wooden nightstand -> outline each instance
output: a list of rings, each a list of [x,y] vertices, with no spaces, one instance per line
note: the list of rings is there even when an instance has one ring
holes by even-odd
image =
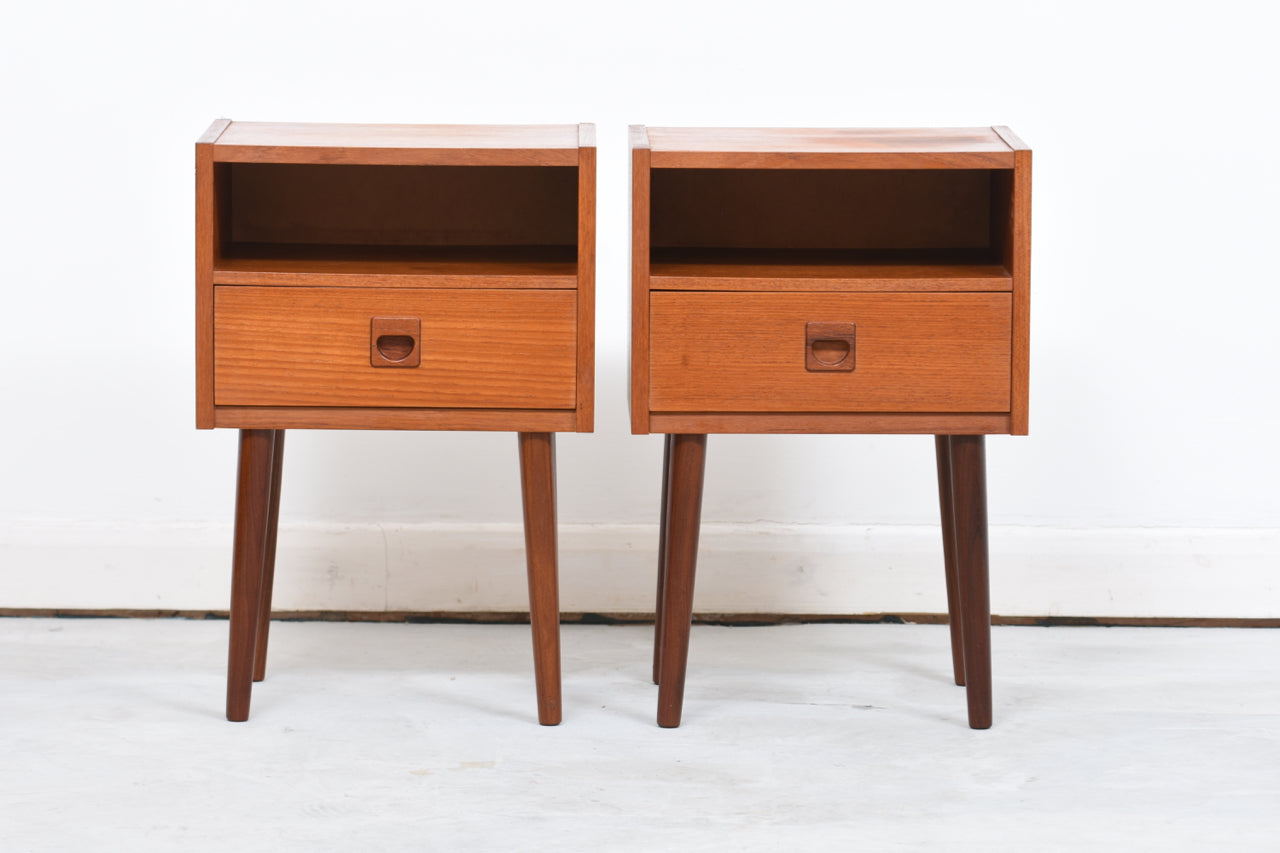
[[[935,435],[955,679],[967,688],[970,726],[984,729],[992,723],[984,435],[1027,434],[1031,152],[1007,127],[921,130],[685,129],[632,127],[632,327],[631,412],[633,433],[667,433],[664,465],[654,678],[660,686],[658,722],[668,728],[680,723],[692,604],[707,433],[919,433]]]
[[[218,120],[196,144],[197,427],[237,427],[240,433],[227,704],[228,720],[247,720],[252,682],[264,676],[271,600],[284,430],[288,428],[518,431],[539,720],[550,726],[561,720],[555,510],[554,432],[593,430],[595,150],[594,126],[395,126],[247,123]]]

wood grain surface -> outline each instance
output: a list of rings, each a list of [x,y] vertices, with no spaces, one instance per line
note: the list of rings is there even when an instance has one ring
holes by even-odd
[[[1013,434],[1024,435],[1029,433],[1030,300],[1032,152],[1028,149],[1020,149],[1015,152],[1017,164],[1013,173],[1012,226],[1011,249],[1006,264],[1013,274],[1014,294],[1012,397]]]
[[[650,279],[652,290],[914,292],[1011,291],[1012,279],[1002,263],[991,263],[980,257],[963,257],[964,253],[910,253],[839,250],[664,249],[651,252]]]
[[[578,189],[577,204],[577,260],[576,275],[577,297],[577,388],[576,392],[577,432],[592,432],[594,427],[595,324],[596,210],[597,157],[594,125],[582,124],[579,133]]]
[[[966,695],[970,728],[985,729],[991,727],[993,714],[988,529],[985,450],[984,436],[959,435],[950,437],[953,500],[952,505],[955,528],[957,579],[959,590]]]
[[[1001,137],[990,128],[815,129],[809,128],[651,128],[646,128],[652,148],[654,168],[841,168],[860,169],[883,168],[910,168],[915,169],[1012,168],[1013,153]]]
[[[241,430],[239,438],[239,461],[237,475],[235,525],[233,543],[232,587],[229,614],[229,641],[226,716],[228,720],[239,722],[248,720],[257,650],[257,631],[260,620],[261,598],[273,460],[274,432],[267,430]]]
[[[630,223],[631,227],[630,257],[631,265],[631,336],[629,352],[629,371],[630,383],[629,406],[633,435],[650,433],[649,419],[650,405],[649,399],[650,245],[650,222],[651,154],[645,127],[633,125],[630,129],[631,163]]]
[[[520,433],[518,439],[531,627],[533,643],[538,718],[541,725],[557,726],[562,721],[562,706],[558,584],[555,457],[555,435],[546,433]]]
[[[453,125],[392,125],[232,122],[215,146],[214,160],[226,162],[244,162],[415,165],[502,165],[575,166],[578,158],[579,127],[575,125],[527,125],[505,126]]]
[[[571,289],[577,286],[577,265],[574,246],[365,246],[298,244],[238,244],[229,247],[218,260],[212,274],[215,285],[370,287]]]
[[[690,637],[705,469],[706,435],[674,435],[670,444],[669,467],[666,474],[669,490],[663,509],[661,537],[664,545],[660,622],[662,626],[657,717],[658,725],[666,728],[677,727],[681,723]]]
[[[213,273],[220,237],[219,216],[215,178],[216,167],[213,161],[212,149],[214,143],[230,124],[230,120],[220,119],[212,124],[196,143],[195,232],[195,300],[196,426],[202,430],[214,427],[213,346]]]
[[[657,433],[761,434],[1007,434],[1012,430],[1009,414],[964,414],[931,412],[913,413],[788,412],[783,413],[729,412],[653,412],[650,416],[651,431]]]
[[[472,431],[523,431],[560,432],[577,431],[576,413],[572,410],[554,409],[360,407],[222,406],[215,411],[215,427],[235,428],[415,430]]]
[[[569,409],[574,408],[577,358],[575,293],[567,291],[468,290],[417,290],[366,288],[271,288],[222,286],[215,288],[215,373],[216,399],[219,406],[333,406]],[[421,362],[418,368],[389,370],[369,366],[370,321],[373,316],[421,317]]]
[[[657,412],[1008,412],[1009,398],[1011,298],[1006,293],[927,294],[661,293],[651,294],[650,410]],[[857,324],[857,368],[851,372],[807,372],[804,328],[810,322]]]
[[[270,480],[262,573],[262,582],[255,645],[253,681],[260,682],[265,679],[274,586],[274,578],[278,538],[280,497],[282,489],[282,483],[285,430],[272,430],[272,465]]]

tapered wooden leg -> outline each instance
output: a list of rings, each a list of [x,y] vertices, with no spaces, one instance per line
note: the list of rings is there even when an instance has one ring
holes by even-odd
[[[938,484],[950,634],[954,679],[957,685],[965,685],[963,638],[958,570],[956,558],[955,520],[953,498],[951,448],[951,436],[937,435],[935,439],[938,479]]]
[[[250,702],[261,597],[272,464],[272,430],[240,430],[233,560],[232,592],[230,606],[230,632],[226,716],[231,721],[243,721],[248,718]]]
[[[663,604],[666,580],[666,552],[668,503],[672,444],[674,436],[667,434],[664,441],[664,452],[662,468],[662,478],[658,556],[657,588],[655,604],[655,624],[653,670],[652,678],[655,684],[661,684],[663,626]]]
[[[562,720],[560,667],[554,433],[519,433],[519,443],[526,549],[539,723],[543,725],[558,725]]]
[[[967,701],[970,727],[977,729],[989,728],[992,722],[992,701],[988,556],[988,523],[987,519],[984,435],[951,436],[951,452],[956,548],[959,582]]]
[[[688,654],[705,464],[706,435],[672,435],[665,519],[665,581],[661,611],[662,615],[661,666],[657,720],[661,727],[676,727],[680,724]]]
[[[255,649],[254,673],[253,681],[264,681],[271,613],[276,553],[285,430],[273,430],[272,435],[272,460],[268,510],[262,573],[263,575]]]

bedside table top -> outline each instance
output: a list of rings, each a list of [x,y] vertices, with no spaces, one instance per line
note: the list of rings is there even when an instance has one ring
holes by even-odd
[[[881,128],[865,129],[837,128],[655,128],[633,127],[633,147],[650,148],[653,168],[1013,168],[1015,150],[1027,148],[1008,128]]]
[[[594,125],[399,125],[237,122],[221,119],[214,123],[197,144],[212,144],[214,162],[231,162],[398,165],[480,165],[577,166],[579,147],[594,147]]]

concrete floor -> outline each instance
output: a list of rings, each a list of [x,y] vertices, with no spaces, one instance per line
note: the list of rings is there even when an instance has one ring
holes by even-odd
[[[553,729],[537,726],[527,626],[276,623],[268,679],[256,686],[251,721],[235,725],[222,719],[227,624],[173,620],[2,619],[0,631],[0,850],[100,850],[532,850],[653,851],[1280,850],[1280,630],[995,628],[995,728],[981,733],[966,728],[963,691],[950,683],[946,628],[932,626],[840,625],[694,629],[683,727],[664,731],[653,724],[657,690],[648,682],[651,628],[567,626],[563,629],[565,723]]]

